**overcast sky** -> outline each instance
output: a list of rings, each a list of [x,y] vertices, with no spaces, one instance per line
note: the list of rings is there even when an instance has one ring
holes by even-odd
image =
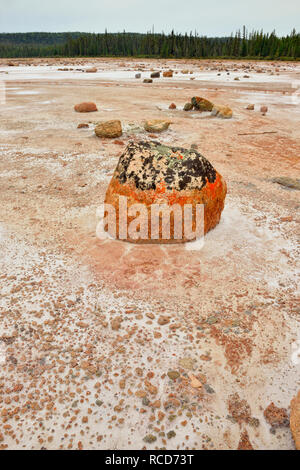
[[[300,30],[300,0],[294,0],[138,0],[52,0],[48,1],[38,0],[0,0],[0,32],[28,32],[39,31],[60,32],[71,31],[94,32],[103,32],[106,27],[110,33],[124,30],[132,32],[145,32],[151,29],[153,25],[156,32],[170,32],[173,27],[178,32],[188,32],[196,30],[201,34],[209,36],[218,36],[227,35],[241,27],[244,23],[249,30],[262,28],[267,32],[271,32],[274,28],[279,35],[284,35],[290,32],[293,27]]]

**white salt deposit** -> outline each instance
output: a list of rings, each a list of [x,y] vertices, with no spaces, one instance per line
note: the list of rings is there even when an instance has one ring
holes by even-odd
[[[286,240],[278,228],[278,231],[268,229],[267,225],[261,227],[257,227],[254,221],[255,213],[251,216],[243,214],[235,204],[228,202],[227,201],[221,217],[220,223],[204,237],[204,245],[201,240],[185,244],[186,250],[194,250],[195,256],[199,257],[199,263],[207,259],[220,258],[224,258],[229,257],[233,267],[235,255],[240,261],[242,255],[243,263],[239,265],[239,272],[254,279],[267,283],[269,288],[277,288],[279,282],[288,280],[296,285],[297,276],[300,270],[291,270],[288,258],[282,254],[282,250],[288,251],[291,256],[295,252],[296,247],[291,240]],[[270,266],[276,261],[276,271],[271,271]],[[251,262],[251,274],[246,273],[248,268]]]
[[[34,95],[39,94],[39,91],[29,90],[20,90],[22,91],[18,91],[14,94],[21,95]]]
[[[57,70],[61,67],[53,66],[20,66],[12,68],[10,67],[0,67],[0,73],[4,71],[5,77],[5,81],[26,80],[66,80],[70,79],[91,80],[126,81],[130,81],[138,83],[142,82],[144,78],[150,78],[151,71],[147,70],[141,73],[141,79],[135,79],[136,70],[132,68],[128,70],[117,69],[110,69],[111,65],[102,63],[101,67],[105,69],[100,69],[95,73],[87,73],[83,70],[92,66],[98,66],[94,64],[87,65],[81,70],[76,70],[75,66],[72,70],[65,71]],[[290,82],[290,77],[288,74],[289,70],[297,71],[300,67],[296,66],[293,68],[286,67],[285,71],[281,73],[272,75],[266,73],[248,72],[249,78],[243,78],[245,73],[240,71],[234,72],[232,70],[228,76],[226,72],[218,72],[215,70],[201,70],[194,68],[193,74],[183,74],[179,71],[173,75],[173,78],[163,78],[162,73],[160,78],[153,79],[153,83],[162,82],[190,82],[190,77],[197,81],[206,81],[239,86],[239,85],[248,84],[252,82],[259,83],[269,82],[276,83],[283,83]],[[233,79],[239,77],[239,82]]]

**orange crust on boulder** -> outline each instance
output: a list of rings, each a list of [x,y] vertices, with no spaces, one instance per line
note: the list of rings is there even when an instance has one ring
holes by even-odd
[[[134,184],[130,183],[121,184],[117,178],[113,176],[106,193],[105,204],[110,204],[116,209],[116,238],[119,238],[119,196],[125,196],[127,199],[127,206],[128,210],[133,204],[142,203],[147,209],[148,239],[133,239],[128,236],[125,240],[134,243],[184,243],[182,242],[192,241],[184,236],[180,239],[174,238],[174,218],[171,212],[170,217],[170,239],[166,239],[162,238],[161,225],[158,239],[151,239],[151,204],[167,204],[169,208],[176,204],[180,205],[182,208],[187,204],[191,204],[193,207],[192,230],[195,231],[196,225],[195,209],[197,204],[204,204],[204,234],[215,227],[219,222],[224,205],[227,188],[226,183],[220,174],[217,171],[215,180],[212,184],[207,180],[205,186],[200,190],[195,189],[181,190],[167,190],[163,181],[157,186],[155,190],[141,190],[136,188]],[[134,218],[127,215],[127,228]],[[104,228],[109,232],[109,226]],[[161,222],[162,216],[159,217]]]

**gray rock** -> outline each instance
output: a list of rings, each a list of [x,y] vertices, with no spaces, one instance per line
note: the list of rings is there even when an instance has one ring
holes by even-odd
[[[183,111],[189,111],[193,109],[193,106],[191,102],[189,102],[185,104],[183,109],[185,110]]]
[[[272,182],[276,183],[283,186],[291,189],[300,190],[300,181],[299,179],[295,179],[288,177],[276,177],[272,179]]]
[[[205,389],[207,393],[211,394],[215,393],[214,389],[208,384],[204,384],[204,389]]]
[[[172,380],[176,380],[180,375],[180,373],[178,371],[172,370],[168,372],[168,377]]]
[[[147,435],[146,435],[143,440],[147,443],[152,443],[156,441],[157,440],[156,436],[155,436],[151,434]]]

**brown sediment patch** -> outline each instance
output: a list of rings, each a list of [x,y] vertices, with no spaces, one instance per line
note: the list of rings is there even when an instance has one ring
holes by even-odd
[[[249,422],[251,418],[251,409],[248,403],[245,399],[241,399],[238,393],[235,393],[229,397],[228,402],[228,410],[233,419],[239,423],[241,426],[241,423],[249,423]]]
[[[216,339],[217,343],[224,347],[224,352],[227,362],[232,374],[236,374],[241,366],[251,355],[254,346],[251,339],[245,338],[238,338],[234,339],[229,335],[225,334],[216,327],[211,327],[211,335]]]
[[[238,444],[237,450],[254,450],[249,438],[249,436],[247,430],[246,430],[241,433],[240,440]]]
[[[289,420],[288,416],[287,411],[285,408],[281,408],[277,407],[272,401],[264,411],[264,416],[266,420],[273,428],[275,427],[288,426],[289,424]]]

